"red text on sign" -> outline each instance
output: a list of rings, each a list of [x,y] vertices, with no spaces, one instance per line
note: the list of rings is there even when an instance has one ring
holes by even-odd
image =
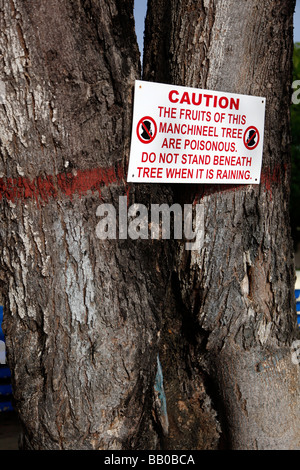
[[[243,133],[242,129],[230,128],[223,128],[222,126],[222,137],[225,138],[242,139],[243,137]]]
[[[181,149],[181,144],[182,140],[180,139],[176,139],[172,138],[168,139],[169,138],[165,138],[162,145],[162,148],[166,148]]]
[[[181,94],[178,90],[171,90],[169,93],[169,99],[171,103],[177,103],[198,106],[202,105],[207,107],[211,107],[225,109],[227,108],[239,110],[240,100],[239,98],[229,98],[225,96],[222,96],[191,92],[186,91]]]
[[[158,106],[159,112],[159,117],[168,118],[176,119],[177,115],[177,109],[175,108],[170,108]]]
[[[138,173],[138,177],[145,178],[162,178],[163,174],[163,170],[162,168],[158,168],[152,167],[153,168],[144,167],[146,168],[141,167],[137,167]]]

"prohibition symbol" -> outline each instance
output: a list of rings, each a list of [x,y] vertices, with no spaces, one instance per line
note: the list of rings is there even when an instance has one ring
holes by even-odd
[[[251,126],[245,131],[244,138],[244,143],[245,147],[249,150],[253,150],[258,146],[260,139],[260,135],[258,130],[255,126]]]
[[[147,144],[151,143],[155,139],[157,132],[157,127],[156,123],[153,118],[149,116],[144,116],[139,122],[137,126],[137,134],[138,138],[142,143]]]

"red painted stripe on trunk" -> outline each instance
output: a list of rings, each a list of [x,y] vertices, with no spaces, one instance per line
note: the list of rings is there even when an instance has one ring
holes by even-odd
[[[14,202],[18,200],[35,199],[37,202],[46,203],[51,199],[59,197],[61,195],[65,195],[71,198],[76,194],[80,196],[87,194],[88,191],[97,192],[101,195],[101,189],[105,186],[115,183],[121,182],[124,178],[124,169],[120,166],[115,167],[101,168],[82,170],[75,170],[69,173],[61,173],[55,176],[49,175],[41,176],[37,177],[32,180],[26,177],[10,178],[4,178],[0,179],[0,200],[4,199]]]

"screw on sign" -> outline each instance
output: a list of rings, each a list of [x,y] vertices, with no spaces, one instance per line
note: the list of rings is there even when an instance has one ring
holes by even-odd
[[[139,122],[137,126],[137,134],[138,138],[142,143],[147,144],[151,143],[155,139],[157,132],[157,127],[156,123],[153,118],[149,116],[144,116]]]
[[[250,126],[246,131],[244,135],[244,143],[245,147],[249,150],[253,150],[258,146],[260,139],[260,135],[258,129],[254,126]]]

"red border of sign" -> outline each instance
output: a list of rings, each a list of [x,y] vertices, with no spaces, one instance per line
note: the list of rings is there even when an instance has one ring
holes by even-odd
[[[144,116],[139,122],[137,126],[137,136],[141,143],[142,142],[144,144],[148,144],[152,142],[155,138],[157,134],[157,125],[155,121],[152,117],[148,116]],[[145,120],[149,120],[153,123],[154,127],[154,132],[151,139],[147,140],[143,140],[140,135],[139,132],[139,128],[142,123]]]
[[[258,130],[255,126],[250,126],[245,132],[243,140],[244,140],[244,144],[247,149],[250,150],[254,150],[258,145],[260,141],[260,134]],[[255,146],[250,147],[248,146],[246,141],[246,137],[251,129],[253,129],[255,130],[258,137],[257,142],[255,145]]]

